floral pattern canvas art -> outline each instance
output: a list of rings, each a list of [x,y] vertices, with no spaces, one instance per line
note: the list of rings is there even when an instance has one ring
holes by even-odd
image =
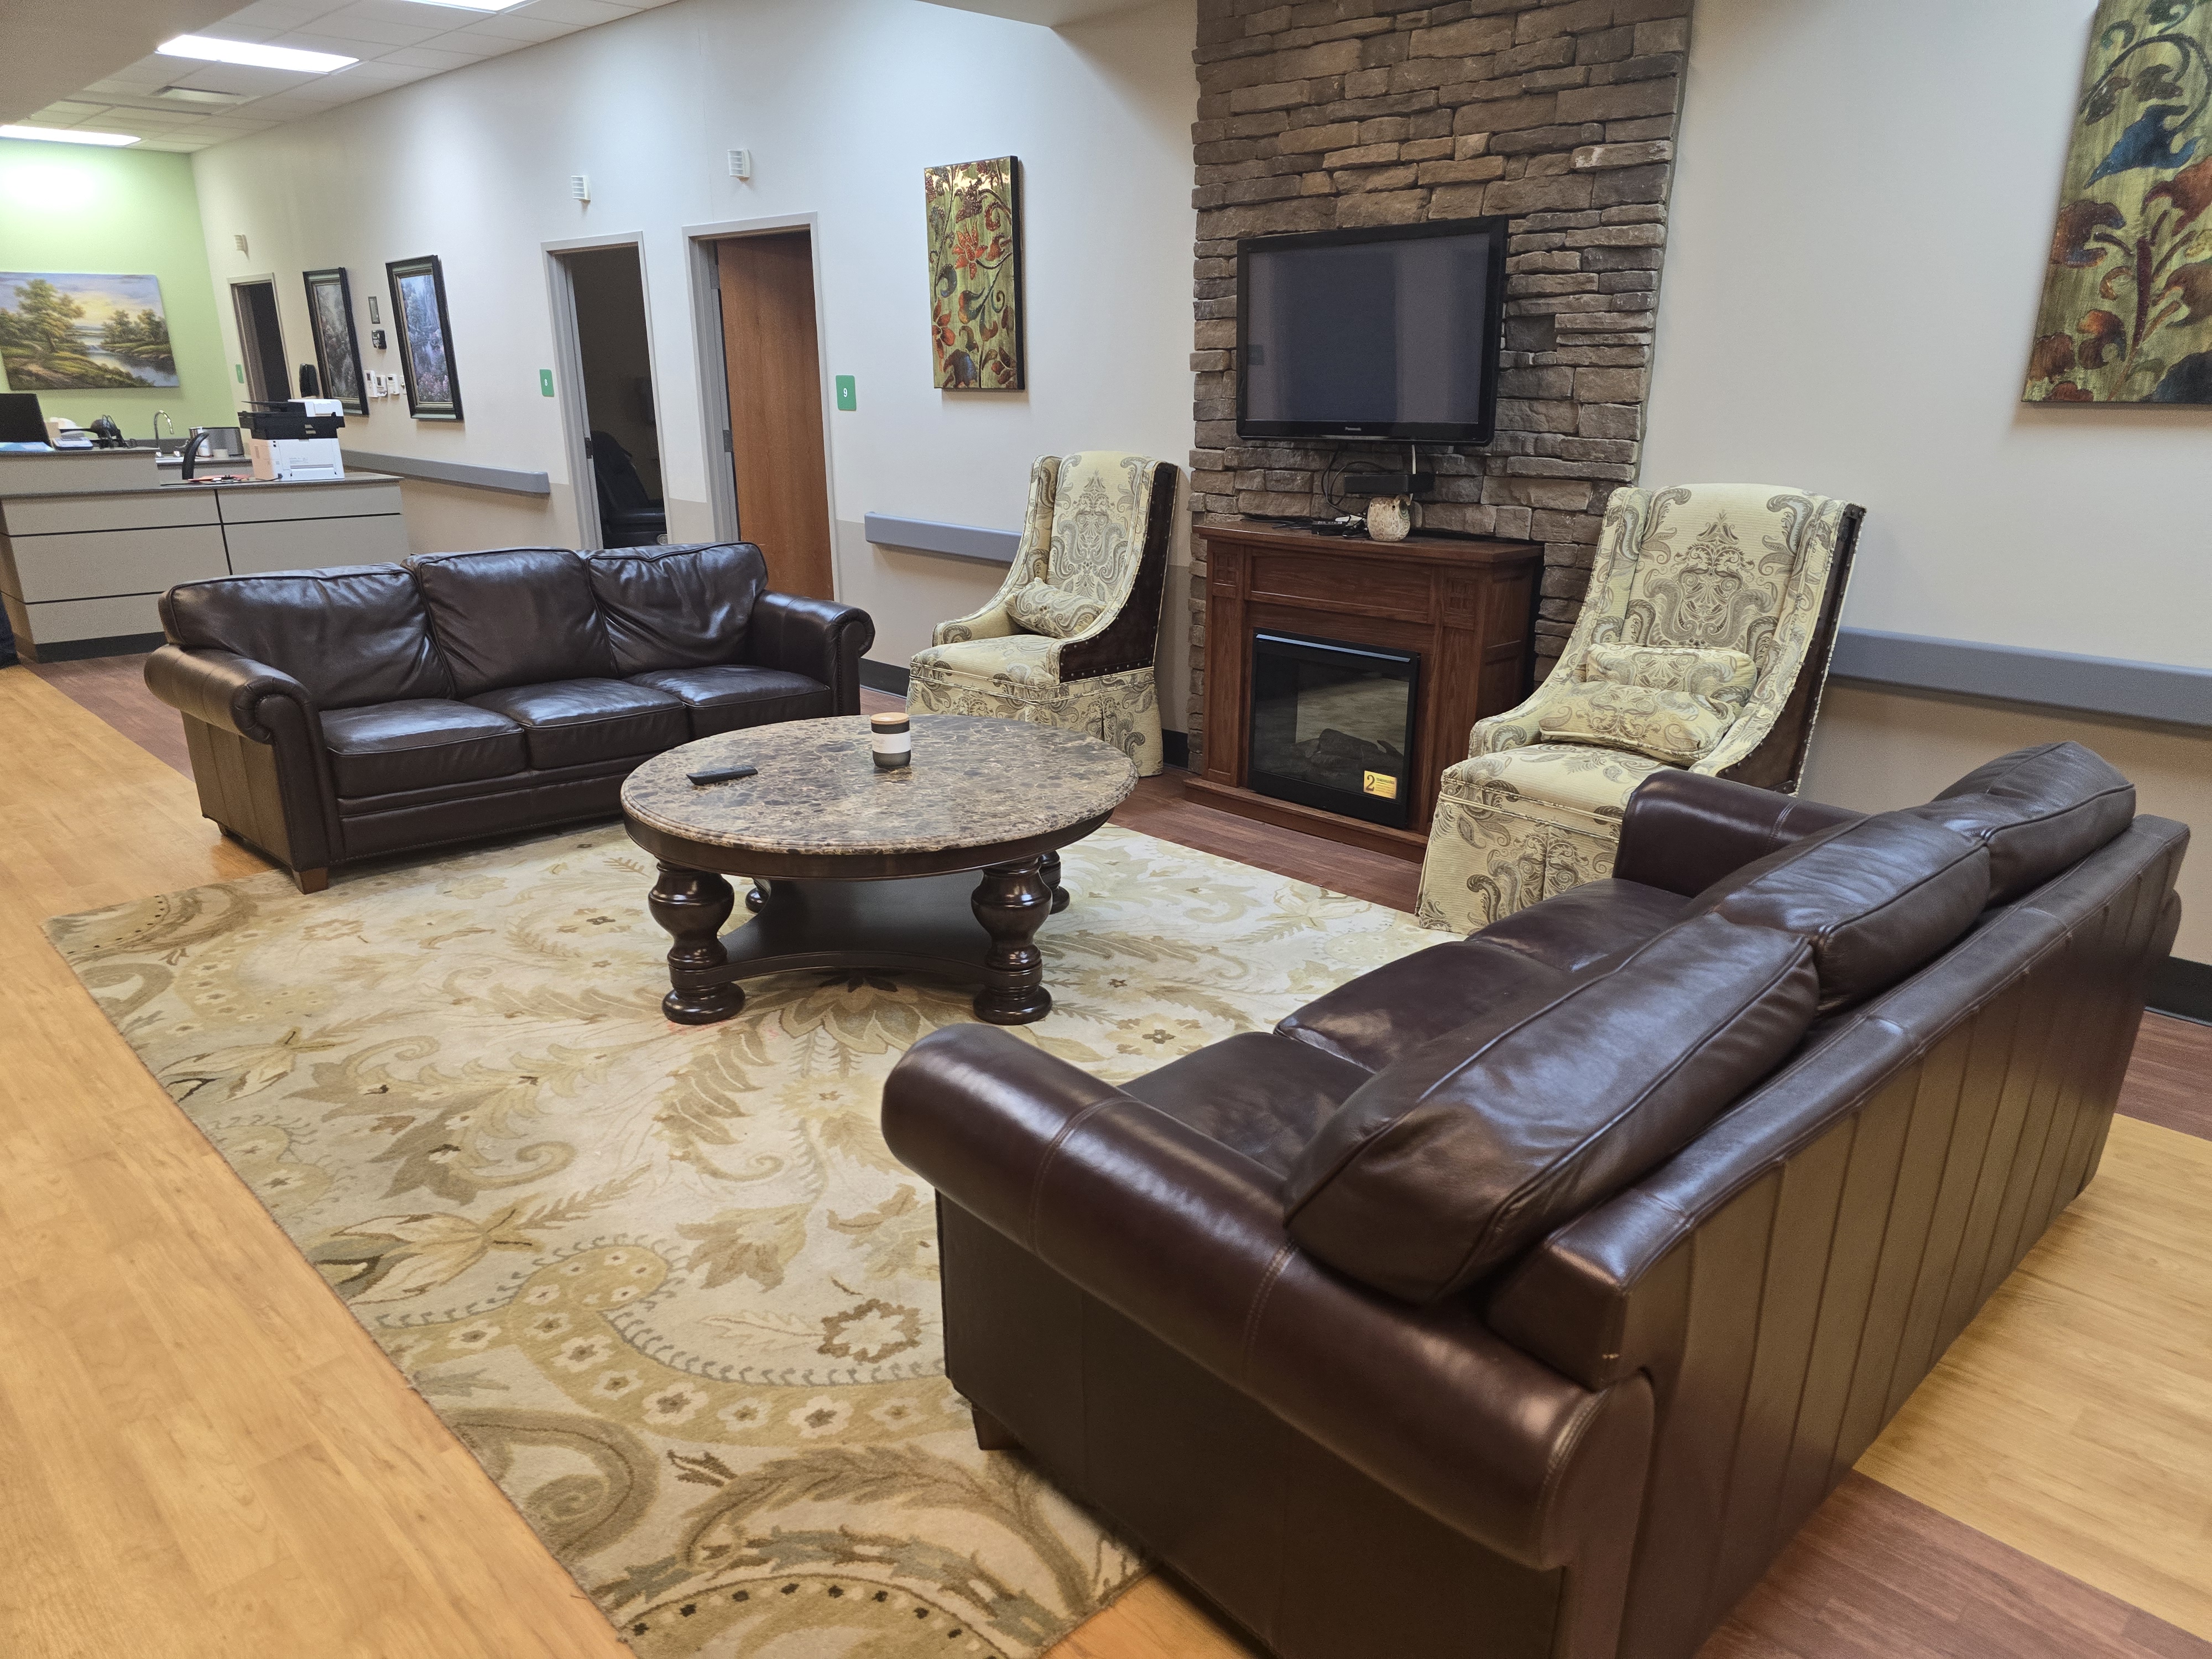
[[[2212,221],[2204,216],[2212,204],[2212,0],[2103,0],[2094,20],[2023,398],[2028,402],[2212,403]]]
[[[1012,392],[1025,389],[1020,259],[1019,167],[1017,158],[1010,156],[924,169],[934,384],[940,390]]]

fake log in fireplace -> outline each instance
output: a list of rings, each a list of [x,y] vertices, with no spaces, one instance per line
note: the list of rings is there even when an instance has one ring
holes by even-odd
[[[1415,860],[1422,855],[1443,769],[1462,757],[1475,720],[1511,708],[1526,695],[1531,665],[1531,633],[1542,547],[1529,542],[1418,536],[1390,544],[1234,521],[1200,521],[1194,532],[1207,550],[1203,769],[1185,783],[1194,800],[1257,819]]]

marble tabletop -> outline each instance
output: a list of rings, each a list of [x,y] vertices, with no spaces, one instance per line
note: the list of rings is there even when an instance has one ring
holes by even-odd
[[[768,853],[884,854],[991,847],[1058,830],[1109,812],[1134,789],[1135,766],[1121,751],[1093,738],[1048,726],[992,718],[948,714],[913,716],[911,766],[888,771],[874,767],[865,714],[792,721],[729,732],[684,745],[643,763],[624,783],[621,803],[626,817],[659,832],[705,846]],[[687,773],[738,763],[759,768],[754,778],[702,787],[689,783]]]

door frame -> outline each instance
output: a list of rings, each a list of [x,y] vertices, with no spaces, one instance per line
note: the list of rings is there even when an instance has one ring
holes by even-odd
[[[726,356],[722,330],[719,268],[714,244],[739,237],[804,230],[808,233],[813,282],[817,371],[821,382],[822,437],[830,531],[833,595],[844,594],[832,416],[836,407],[823,283],[820,214],[810,212],[684,227],[682,231],[687,252],[708,500],[716,538],[727,541],[739,538],[741,521],[735,486]]]
[[[240,276],[227,280],[231,301],[231,321],[237,336],[240,367],[248,373],[240,393],[241,401],[254,401],[257,389],[252,383],[250,366],[252,359],[259,355],[258,342],[251,351],[247,345],[248,327],[239,312],[240,288],[265,284],[269,288],[276,320],[280,352],[280,383],[283,398],[289,398],[295,392],[292,372],[283,343],[282,313],[283,307],[275,272]]]
[[[548,289],[557,408],[570,483],[578,546],[604,547],[605,537],[594,471],[588,453],[589,423],[572,273],[562,255],[628,246],[636,250],[648,353],[647,370],[653,382],[655,429],[659,430],[662,391],[642,231],[542,242]],[[663,489],[667,494],[664,461]]]

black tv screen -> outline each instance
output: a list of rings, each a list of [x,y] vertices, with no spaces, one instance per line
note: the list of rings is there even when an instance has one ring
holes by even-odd
[[[1248,240],[1238,249],[1238,432],[1250,437],[1346,437],[1485,443],[1493,435],[1508,221],[1492,217],[1406,227],[1326,232]]]

